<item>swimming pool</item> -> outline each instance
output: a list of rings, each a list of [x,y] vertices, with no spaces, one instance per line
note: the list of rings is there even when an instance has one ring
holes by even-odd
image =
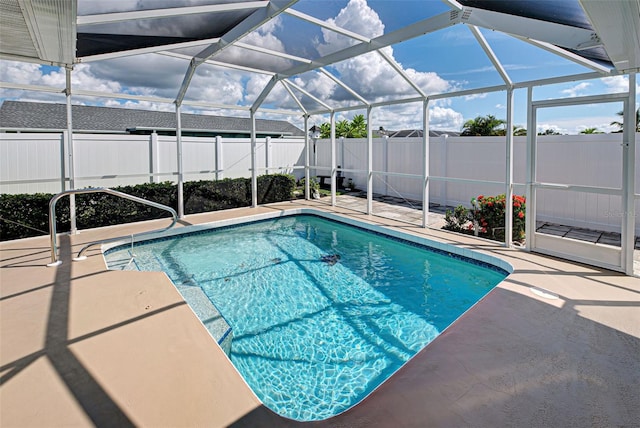
[[[281,415],[298,420],[322,420],[339,413],[358,403],[489,291],[508,274],[503,269],[454,254],[457,249],[439,244],[437,250],[314,215],[295,215],[134,244],[132,260],[130,246],[116,247],[105,254],[109,267],[165,271],[204,323],[217,323],[210,330],[218,342],[225,345],[231,361],[264,404]],[[216,308],[214,313],[202,308],[208,303]],[[194,299],[194,295],[204,295],[206,301]]]

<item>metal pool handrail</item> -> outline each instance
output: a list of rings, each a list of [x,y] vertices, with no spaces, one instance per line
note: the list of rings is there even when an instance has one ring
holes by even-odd
[[[166,231],[174,226],[177,221],[177,213],[173,208],[141,198],[107,188],[89,188],[83,189],[68,190],[61,192],[52,197],[49,203],[49,226],[51,249],[51,262],[46,266],[57,266],[62,263],[57,257],[57,242],[56,217],[55,208],[58,200],[67,195],[94,193],[105,193],[109,194],[167,211],[172,215],[173,219],[170,225],[164,228],[140,233],[134,236],[139,236]],[[132,240],[134,235],[124,236],[91,242],[83,247],[78,254],[73,260],[77,261],[85,259],[84,252],[89,248],[95,245],[118,241],[130,236]]]

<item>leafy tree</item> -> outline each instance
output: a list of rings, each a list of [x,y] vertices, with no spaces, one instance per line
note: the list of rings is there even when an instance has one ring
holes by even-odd
[[[461,134],[463,136],[492,136],[505,135],[506,132],[504,127],[505,121],[501,119],[498,119],[492,115],[488,115],[486,116],[479,116],[474,119],[469,120],[464,123]]]
[[[350,124],[348,120],[343,120],[336,123],[336,136],[337,138],[344,137],[348,137],[350,130]]]
[[[363,138],[367,136],[367,126],[366,121],[364,115],[361,114],[354,116],[350,124],[349,137],[354,138]]]
[[[560,132],[557,131],[553,129],[550,128],[538,133],[537,135],[561,135]]]
[[[331,137],[331,127],[330,123],[326,122],[320,125],[320,138],[326,139]]]
[[[527,134],[527,130],[523,127],[519,125],[514,125],[513,128],[513,135],[516,136],[526,136]]]
[[[640,107],[636,112],[636,132],[640,132]],[[621,121],[614,121],[610,123],[610,125],[619,127],[619,131],[620,133],[623,129],[623,122],[621,118]],[[623,119],[624,113],[625,112],[621,111],[616,114],[619,115]]]
[[[600,134],[604,133],[598,130],[594,127],[589,127],[591,128],[587,128],[581,131],[580,130],[580,134]]]

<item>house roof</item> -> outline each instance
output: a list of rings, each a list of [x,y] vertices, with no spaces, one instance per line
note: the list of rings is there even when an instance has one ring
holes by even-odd
[[[122,108],[73,105],[72,110],[73,130],[118,133],[124,133],[128,130],[176,130],[176,114],[171,112],[140,110]],[[66,104],[61,104],[15,101],[5,100],[0,107],[0,129],[61,130],[66,130]],[[251,128],[251,118],[189,114],[183,113],[181,117],[182,131],[234,133],[249,133]],[[304,136],[304,131],[286,121],[274,120],[256,119],[256,133],[278,136]]]
[[[388,136],[390,138],[398,138],[423,137],[423,129],[406,129],[404,130],[392,130],[384,131],[384,135]],[[439,137],[443,135],[454,136],[458,136],[461,134],[459,132],[451,131],[435,130],[429,129],[429,137]],[[374,135],[382,136],[381,135],[380,131],[374,131]]]

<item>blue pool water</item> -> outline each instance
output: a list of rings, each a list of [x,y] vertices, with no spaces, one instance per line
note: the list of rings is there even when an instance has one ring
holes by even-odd
[[[299,215],[134,245],[135,260],[127,266],[141,270],[163,269],[180,289],[201,288],[231,327],[233,334],[230,356],[232,362],[264,404],[281,415],[298,420],[321,420],[342,412],[360,401],[426,345],[506,276],[505,271],[453,257],[442,251],[432,251],[416,245],[315,216]],[[123,247],[109,255],[117,259],[119,251],[126,260],[131,249]]]

